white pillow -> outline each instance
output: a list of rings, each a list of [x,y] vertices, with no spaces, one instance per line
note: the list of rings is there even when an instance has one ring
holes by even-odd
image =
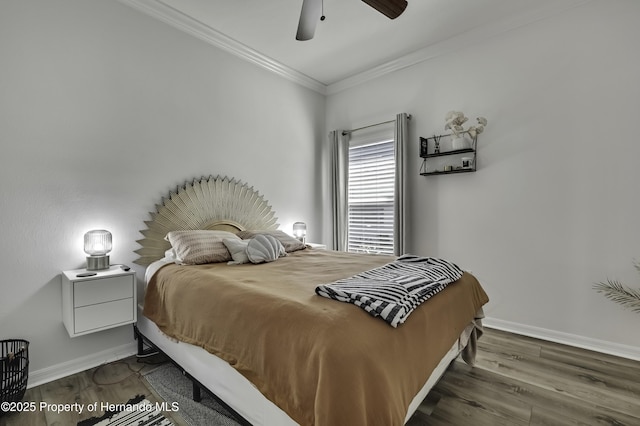
[[[249,263],[249,259],[247,255],[247,250],[248,240],[242,240],[238,238],[232,239],[227,238],[223,239],[223,243],[226,247],[230,253],[233,260],[228,262],[229,265],[238,264]]]
[[[169,261],[174,262],[176,258],[175,250],[172,248],[169,249],[165,251],[165,255],[163,259]]]
[[[300,241],[293,237],[280,230],[248,230],[244,231],[240,231],[237,236],[243,239],[250,239],[258,235],[269,235],[275,237],[284,247],[286,252],[288,253],[299,250],[305,249],[306,245]]]
[[[226,231],[206,230],[183,230],[181,231],[172,231],[168,233],[165,239],[170,242],[172,247],[175,252],[175,262],[179,264],[188,265],[211,263],[224,262],[231,260],[231,255],[223,243],[223,239],[241,239],[234,234]]]
[[[286,256],[287,254],[283,245],[277,238],[271,235],[264,235],[260,234],[247,241],[248,242],[246,250],[248,260],[255,264],[275,261],[282,256]]]

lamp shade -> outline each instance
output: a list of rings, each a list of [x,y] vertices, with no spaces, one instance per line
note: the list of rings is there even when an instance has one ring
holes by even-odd
[[[303,222],[295,222],[293,225],[293,235],[302,242],[305,242],[306,235],[307,229],[306,224]]]
[[[109,231],[103,230],[93,230],[88,232],[84,236],[84,249],[85,253],[91,256],[103,256],[109,253],[112,249],[112,235]]]

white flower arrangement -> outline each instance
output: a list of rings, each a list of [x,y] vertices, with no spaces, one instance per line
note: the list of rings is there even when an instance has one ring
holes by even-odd
[[[465,133],[468,133],[474,140],[477,136],[477,135],[483,132],[484,128],[487,124],[487,119],[483,117],[476,118],[478,125],[469,127],[465,131],[463,124],[468,121],[468,119],[463,112],[457,111],[451,111],[446,114],[445,121],[446,119],[445,130],[450,130],[456,139],[460,137]]]

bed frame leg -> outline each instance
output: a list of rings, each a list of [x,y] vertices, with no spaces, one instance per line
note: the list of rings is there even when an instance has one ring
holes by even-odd
[[[134,333],[134,339],[137,340],[137,355],[140,356],[144,354],[143,341],[143,339],[136,325],[134,323],[133,327]]]
[[[150,347],[144,350],[144,344],[145,338],[139,330],[136,325],[133,325],[134,335],[134,339],[137,340],[137,357],[144,357],[153,355],[159,353],[159,351],[152,343],[148,342]]]
[[[192,380],[193,398],[194,401],[196,402],[200,402],[202,399],[201,390],[199,386],[196,382]]]

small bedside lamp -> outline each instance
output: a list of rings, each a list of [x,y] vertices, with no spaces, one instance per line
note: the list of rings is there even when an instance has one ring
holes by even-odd
[[[108,269],[110,265],[108,253],[112,250],[112,235],[109,231],[103,230],[93,230],[88,232],[84,236],[84,252],[90,256],[86,256],[87,262],[87,270],[99,270]]]
[[[296,238],[302,242],[305,243],[306,238],[306,234],[307,228],[305,223],[303,222],[295,222],[293,225],[293,233]]]

